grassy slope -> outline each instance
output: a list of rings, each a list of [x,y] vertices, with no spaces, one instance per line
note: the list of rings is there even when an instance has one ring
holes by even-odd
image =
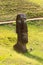
[[[30,0],[30,1],[38,4],[42,7],[43,7],[43,0]],[[29,0],[27,0],[27,1],[28,1]]]
[[[17,53],[14,49],[13,51],[13,46],[17,41],[17,36],[15,32],[15,26],[11,25],[0,25],[0,65],[43,65],[43,25],[42,24],[40,25],[35,24],[35,26],[32,22],[31,25],[29,22],[28,27],[28,35],[29,41],[27,45],[28,51],[28,53],[23,54]],[[30,49],[31,48],[34,50],[30,51]],[[38,22],[38,24],[39,24],[39,23]],[[26,59],[26,60],[25,61],[25,59]]]
[[[1,21],[10,20],[14,20],[16,16],[17,13],[25,13],[29,12],[29,13],[33,12],[33,14],[37,13],[38,12],[42,13],[43,11],[43,10],[41,10],[40,6],[36,4],[32,3],[34,2],[29,2],[28,0],[28,2],[25,0],[0,0],[0,21],[3,20]],[[30,15],[28,16],[29,18],[30,16]],[[31,15],[31,16],[32,16],[33,15]],[[42,14],[42,16],[43,16],[43,15]]]

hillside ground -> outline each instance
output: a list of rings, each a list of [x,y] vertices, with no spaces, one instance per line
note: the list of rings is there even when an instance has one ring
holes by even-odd
[[[21,53],[19,53],[14,50],[13,49],[13,45],[16,44],[17,40],[16,27],[15,26],[16,24],[15,23],[13,24],[0,25],[0,65],[43,65],[43,27],[42,22],[40,26],[40,24],[36,24],[32,22],[31,23],[29,22],[27,23],[28,27],[28,41],[27,46],[28,52],[23,54]],[[32,47],[32,51],[30,50]],[[39,23],[39,22],[38,21],[38,23]]]
[[[15,20],[16,16],[18,13],[25,13],[26,14],[27,18],[36,18],[36,17],[43,17],[43,9],[42,6],[37,3],[36,3],[36,1],[33,1],[33,0],[32,1],[31,0],[29,1],[29,0],[0,0],[0,21],[9,21],[9,20]],[[39,1],[39,2],[41,2]],[[34,2],[34,3],[33,2]],[[42,3],[43,3],[43,2]],[[41,4],[41,3],[40,4]]]

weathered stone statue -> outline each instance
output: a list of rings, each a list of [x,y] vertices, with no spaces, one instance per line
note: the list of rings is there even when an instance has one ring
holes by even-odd
[[[17,43],[18,44],[14,45],[14,49],[20,52],[26,52],[27,51],[26,44],[28,41],[28,33],[26,21],[26,15],[22,14],[18,14],[16,20],[16,27],[17,39]]]

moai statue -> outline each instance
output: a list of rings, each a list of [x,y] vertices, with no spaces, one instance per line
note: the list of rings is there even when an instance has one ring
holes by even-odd
[[[26,52],[27,50],[26,45],[28,42],[28,31],[26,21],[26,15],[24,14],[18,14],[16,20],[16,27],[17,39],[17,43],[18,44],[14,45],[14,49],[17,51],[22,52]]]

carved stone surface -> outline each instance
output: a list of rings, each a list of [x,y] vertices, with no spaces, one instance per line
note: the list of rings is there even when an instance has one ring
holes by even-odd
[[[14,47],[15,50],[22,52],[26,52],[27,51],[26,44],[28,41],[28,32],[26,20],[26,15],[24,14],[18,14],[16,20],[16,27],[17,39],[17,43]]]

